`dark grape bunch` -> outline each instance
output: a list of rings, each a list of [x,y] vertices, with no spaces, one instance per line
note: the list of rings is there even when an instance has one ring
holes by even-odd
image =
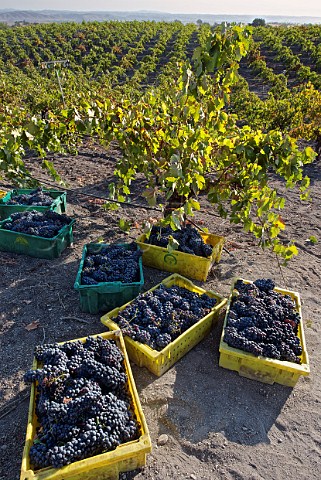
[[[114,341],[99,337],[88,337],[84,343],[78,341],[61,344],[51,344],[35,347],[35,357],[42,364],[42,368],[27,371],[24,378],[26,382],[37,382],[36,413],[40,426],[37,430],[37,435],[30,451],[30,461],[36,470],[50,466],[57,468],[114,449],[121,444],[139,438],[139,427],[130,407],[130,400],[127,388],[127,378],[123,362],[123,354]]]
[[[137,245],[133,242],[127,246],[112,244],[102,248],[99,253],[93,254],[88,254],[85,259],[81,279],[81,283],[85,285],[95,285],[101,282],[113,282],[118,281],[124,283],[131,283],[139,281],[139,259],[142,254],[141,250],[137,248]]]
[[[5,205],[18,205],[39,206],[51,206],[54,200],[49,194],[43,191],[42,186],[28,193],[12,195],[10,199]]]
[[[59,214],[51,210],[48,210],[42,213],[34,210],[29,211],[13,213],[2,225],[2,228],[8,230],[21,233],[33,235],[46,238],[54,238],[64,226],[71,223],[71,218],[63,214]]]
[[[169,242],[169,236],[172,236],[179,244],[178,250],[186,253],[204,257],[209,257],[212,253],[212,247],[204,242],[198,230],[189,224],[180,230],[174,231],[169,226],[165,227],[153,226],[149,238],[145,243],[148,243],[166,248]]]
[[[249,284],[239,280],[235,283],[235,288],[239,293],[232,298],[230,310],[224,335],[224,340],[229,346],[240,349],[258,356],[263,356],[279,360],[292,362],[300,364],[302,351],[299,337],[297,336],[300,317],[296,309],[295,303],[289,295],[285,295],[274,291],[275,283],[270,279],[259,279]]]
[[[128,336],[135,340],[145,344],[155,350],[160,351],[203,317],[209,313],[216,303],[216,299],[210,298],[207,294],[199,295],[184,288],[176,286],[168,287],[162,285],[153,291],[141,294],[124,309],[112,320],[117,323],[122,330],[124,335]]]

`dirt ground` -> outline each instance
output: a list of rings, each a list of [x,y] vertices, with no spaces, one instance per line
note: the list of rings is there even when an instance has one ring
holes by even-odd
[[[241,377],[236,373],[219,367],[219,341],[223,321],[215,326],[210,335],[159,379],[145,369],[131,365],[153,443],[153,451],[147,458],[147,466],[137,472],[121,475],[122,479],[148,480],[179,479],[210,480],[311,480],[321,478],[321,356],[320,291],[321,269],[321,165],[318,161],[306,169],[312,180],[312,202],[301,204],[297,194],[286,192],[287,204],[283,217],[287,225],[286,238],[295,239],[300,255],[285,268],[280,268],[275,255],[260,250],[251,236],[242,232],[241,228],[217,217],[206,203],[195,219],[213,233],[225,236],[228,253],[224,250],[220,263],[213,267],[205,286],[227,297],[233,276],[242,276],[248,279],[273,278],[279,287],[300,291],[307,347],[310,358],[311,373],[309,377],[301,377],[294,389],[277,384],[269,385]],[[23,373],[32,364],[33,350],[36,344],[73,339],[104,331],[99,315],[89,315],[80,311],[77,293],[73,287],[84,244],[102,237],[106,242],[127,238],[117,227],[120,216],[136,220],[138,228],[143,220],[160,214],[145,209],[129,208],[114,212],[103,210],[93,198],[77,195],[81,192],[105,195],[119,151],[112,147],[107,153],[84,147],[76,158],[59,157],[55,161],[56,168],[74,191],[68,193],[68,214],[76,219],[74,230],[74,245],[55,260],[46,260],[0,252],[0,311],[1,343],[0,384],[0,480],[18,480],[27,420],[29,389],[23,382]],[[144,268],[146,290],[167,276],[166,272]],[[39,180],[48,179],[36,160],[30,159],[31,168]],[[307,239],[312,235],[319,237],[319,243],[313,246]],[[30,332],[25,327],[32,322],[39,322],[39,326]],[[166,443],[159,446],[158,441],[161,434],[167,434]],[[135,238],[140,232],[139,228],[131,230],[130,237]],[[277,178],[275,183],[281,192],[284,186]],[[135,201],[142,202],[137,185]]]

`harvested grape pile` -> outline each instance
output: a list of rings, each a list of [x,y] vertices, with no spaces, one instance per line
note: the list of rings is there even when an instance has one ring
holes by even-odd
[[[6,205],[18,205],[41,206],[51,206],[54,200],[48,193],[45,193],[41,187],[40,187],[27,194],[18,194],[12,195],[8,202],[6,202]]]
[[[10,230],[14,232],[18,232],[37,236],[47,238],[55,237],[64,226],[71,223],[72,219],[63,214],[59,214],[53,211],[49,210],[43,213],[33,210],[29,211],[13,213],[10,218],[5,221],[2,225],[2,229]]]
[[[240,280],[236,281],[235,288],[240,294],[233,296],[224,335],[224,341],[230,346],[253,354],[257,356],[261,355],[275,359],[300,364],[302,360],[298,357],[303,353],[299,338],[297,335],[300,316],[296,310],[295,303],[289,295],[284,295],[273,290],[276,284],[271,280],[258,279],[253,283],[247,284]]]
[[[35,347],[35,358],[44,365],[41,369],[29,370],[25,375],[25,382],[37,381],[36,412],[40,426],[37,433],[37,438],[30,450],[30,461],[36,469],[48,467],[59,468],[70,463],[114,449],[121,444],[138,438],[139,427],[130,409],[130,400],[126,389],[127,379],[123,362],[123,354],[114,342],[98,337],[88,337],[84,343],[79,341],[67,342],[61,345],[51,344]]]
[[[160,287],[151,292],[141,294],[134,300],[113,319],[120,327],[124,335],[127,335],[133,339],[149,346],[153,349],[160,351],[203,317],[209,313],[216,303],[216,299],[210,298],[207,294],[199,295],[184,288],[176,286],[168,287],[161,285]]]
[[[139,260],[142,254],[141,250],[137,249],[137,245],[133,242],[127,246],[119,245],[111,245],[104,247],[97,253],[93,254],[89,253],[86,257],[84,263],[84,267],[82,271],[82,278],[81,283],[84,285],[95,285],[101,282],[114,282],[131,283],[139,281],[140,273],[139,264]]]
[[[148,243],[166,248],[169,242],[169,237],[172,236],[179,244],[178,250],[186,253],[204,257],[209,257],[212,253],[212,247],[204,242],[198,230],[189,224],[180,230],[174,231],[169,227],[153,226],[149,238],[145,241]]]

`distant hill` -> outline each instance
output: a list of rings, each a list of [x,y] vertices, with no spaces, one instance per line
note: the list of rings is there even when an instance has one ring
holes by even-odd
[[[306,16],[300,17],[291,16],[229,15],[186,14],[174,14],[159,12],[148,12],[144,11],[126,12],[97,11],[89,12],[42,10],[16,10],[10,9],[0,10],[0,21],[9,25],[13,25],[17,22],[36,23],[66,22],[101,21],[112,20],[127,21],[134,20],[145,21],[149,20],[160,21],[173,21],[178,20],[185,24],[188,23],[196,23],[199,19],[203,21],[212,24],[225,22],[248,23],[252,22],[254,18],[264,18],[267,23],[285,23],[298,24],[321,23],[321,17],[310,17]]]

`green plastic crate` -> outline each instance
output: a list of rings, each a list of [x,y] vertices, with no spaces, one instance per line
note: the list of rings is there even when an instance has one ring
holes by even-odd
[[[28,194],[35,190],[33,189],[14,189],[6,193],[6,195],[0,198],[0,219],[4,219],[10,217],[13,213],[20,212],[28,210],[35,210],[41,212],[51,209],[61,214],[66,212],[66,198],[67,194],[63,191],[54,190],[50,189],[43,189],[44,192],[49,194],[53,199],[51,206],[43,206],[21,205],[6,205],[13,195],[22,194]]]
[[[9,219],[0,222],[0,251],[12,252],[13,253],[23,254],[34,257],[48,259],[58,258],[64,250],[73,243],[73,225],[76,220],[72,220],[69,224],[64,226],[54,238],[46,238],[37,236],[3,229],[2,225]]]
[[[144,279],[142,265],[142,257],[139,258],[139,281],[131,283],[113,282],[102,282],[95,285],[81,285],[81,275],[85,259],[88,253],[91,254],[100,252],[102,248],[108,246],[108,244],[92,244],[86,244],[84,248],[74,287],[79,292],[80,302],[80,307],[83,312],[87,312],[93,314],[100,312],[106,312],[127,303],[139,294],[144,284]],[[119,245],[129,248],[129,244],[121,243]]]

